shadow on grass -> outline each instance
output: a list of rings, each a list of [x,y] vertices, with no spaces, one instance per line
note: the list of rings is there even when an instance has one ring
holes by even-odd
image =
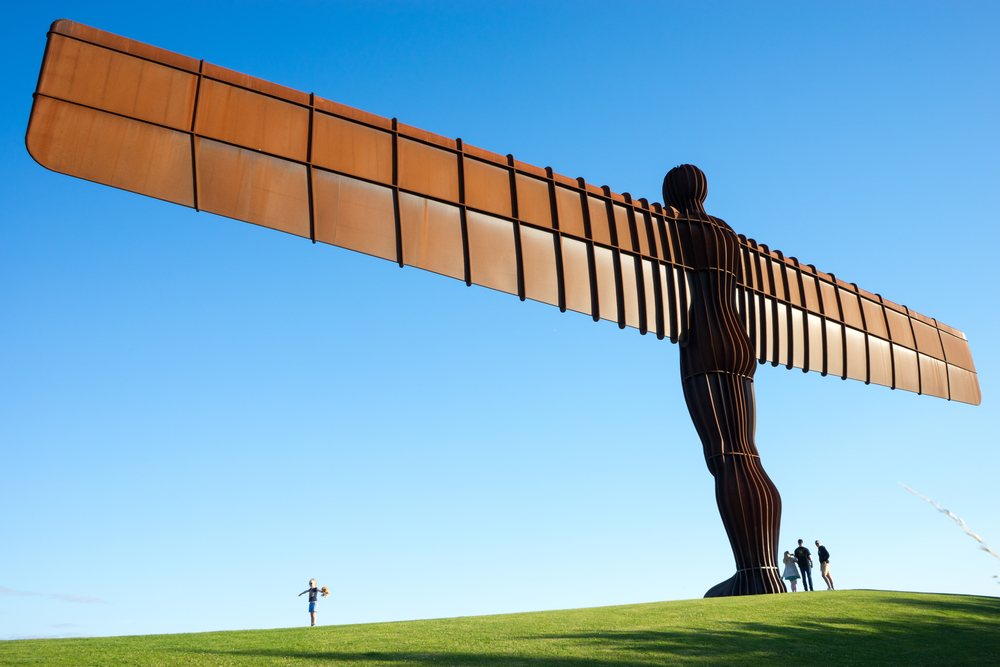
[[[1000,663],[1000,600],[983,597],[981,602],[965,598],[955,601],[902,599],[883,602],[913,608],[913,613],[894,611],[881,618],[838,617],[829,613],[826,617],[785,618],[779,622],[707,621],[708,627],[677,627],[639,631],[610,631],[524,636],[503,636],[501,632],[488,638],[473,632],[469,639],[480,640],[485,649],[480,653],[439,650],[381,651],[309,650],[304,651],[263,649],[191,651],[199,653],[260,658],[265,660],[281,658],[330,663],[414,663],[424,665],[489,665],[501,667],[560,667],[610,665],[691,664],[772,664],[777,660],[796,660],[809,665],[977,665]]]
[[[935,594],[938,599],[929,599],[918,597],[890,597],[880,600],[880,604],[889,604],[946,613],[959,613],[975,615],[991,615],[996,620],[1000,615],[1000,598],[980,596],[955,595],[953,599],[940,600],[946,594]]]

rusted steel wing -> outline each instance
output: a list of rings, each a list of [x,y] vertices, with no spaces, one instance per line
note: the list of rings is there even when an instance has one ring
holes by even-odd
[[[51,170],[393,261],[614,322],[676,342],[685,335],[688,306],[687,266],[677,244],[674,210],[528,164],[308,94],[66,20],[52,23],[26,137],[26,145],[34,160]],[[742,237],[739,308],[760,360],[979,405],[979,387],[967,340],[962,333]]]
[[[977,405],[981,402],[979,385],[968,342],[962,332],[816,269],[782,253],[743,237],[741,282],[745,287],[738,305],[760,361],[833,375]]]

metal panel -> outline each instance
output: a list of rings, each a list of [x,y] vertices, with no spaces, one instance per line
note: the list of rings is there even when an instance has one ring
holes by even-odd
[[[839,306],[837,302],[836,292],[833,285],[824,281],[820,280],[818,282],[820,294],[822,299],[824,313],[827,318],[842,321]]]
[[[205,77],[274,98],[290,102],[307,108],[312,100],[310,95],[281,85],[221,67],[204,61],[200,67]]]
[[[757,349],[758,359],[769,362],[775,362],[775,348],[774,344],[776,333],[775,326],[776,328],[774,301],[772,297],[762,297],[764,331],[762,332],[761,347]],[[781,337],[784,338],[784,330]]]
[[[885,339],[889,338],[884,319],[882,306],[868,299],[861,298],[861,303],[867,332]]]
[[[587,247],[585,242],[563,237],[561,241],[563,274],[564,278],[566,308],[588,315],[592,315],[592,309],[590,285],[590,271]]]
[[[819,316],[809,313],[807,316],[807,320],[809,340],[808,361],[808,368],[810,371],[823,372],[824,347],[823,328],[823,321]]]
[[[46,66],[39,81],[38,93],[185,131],[190,129],[198,77],[190,73],[58,35],[52,35],[46,57]]]
[[[642,259],[643,283],[645,296],[646,324],[646,331],[662,335],[665,333],[657,328],[657,312],[663,313],[662,306],[656,296],[657,291],[654,282],[659,277],[654,274],[656,270],[652,261],[648,259]]]
[[[796,308],[792,308],[790,312],[792,324],[792,356],[791,363],[793,367],[800,368],[805,368],[805,351],[804,312]]]
[[[464,248],[459,208],[406,193],[400,193],[399,199],[403,252],[403,260],[405,264],[458,279],[465,279]]]
[[[792,304],[801,307],[805,305],[799,289],[798,276],[798,271],[789,265],[784,265],[784,271],[789,292],[788,299]]]
[[[520,231],[521,235],[521,246],[526,298],[554,305],[559,305],[558,280],[556,269],[555,241],[553,233],[522,226]]]
[[[613,251],[595,245],[594,250],[595,268],[597,283],[599,316],[604,319],[618,323],[619,319],[617,291],[618,291],[615,273]]]
[[[908,317],[892,309],[887,308],[884,310],[889,327],[890,337],[893,342],[911,349],[915,349],[915,344]]]
[[[757,293],[752,293],[751,305],[757,326],[752,337],[756,358],[760,361],[767,361],[768,353],[765,348],[766,332],[765,297]]]
[[[592,196],[587,196],[587,199],[592,237],[597,242],[609,245],[612,244],[610,226],[607,213],[607,207],[605,202]]]
[[[60,19],[53,22],[50,27],[50,38],[58,34],[89,42],[93,44],[165,64],[180,69],[197,72],[199,67],[199,60],[185,56],[92,27],[65,19]]]
[[[559,226],[560,230],[581,238],[585,238],[585,232],[581,201],[579,192],[559,186],[555,187]]]
[[[467,213],[468,238],[471,279],[473,283],[511,294],[518,294],[517,269],[517,262],[514,237],[514,226],[512,222],[471,211]]]
[[[315,112],[312,139],[312,160],[313,164],[362,178],[388,184],[392,183],[392,134],[320,112]]]
[[[869,363],[869,381],[872,383],[891,387],[893,383],[893,368],[889,342],[873,336],[867,336]]]
[[[743,277],[743,285],[749,289],[753,290],[758,287],[757,274],[755,266],[755,254],[750,251],[744,244],[739,247],[738,266],[741,268]]]
[[[865,335],[861,332],[850,327],[845,328],[847,359],[847,377],[856,380],[866,381],[867,377],[867,355],[865,341]]]
[[[765,294],[773,295],[774,291],[772,286],[768,269],[768,260],[766,256],[758,254],[757,257],[758,278],[761,280],[759,288]],[[769,336],[768,340],[772,340]]]
[[[964,333],[940,321],[936,321],[936,325],[942,333],[948,333],[952,335],[960,338],[964,340],[966,338]]]
[[[548,182],[518,173],[516,177],[516,184],[518,208],[518,216],[520,220],[549,228],[553,227],[552,220],[551,203]]]
[[[774,360],[779,364],[788,365],[789,361],[789,351],[788,318],[787,305],[780,303],[777,306],[777,313],[776,332],[778,346],[777,358]]]
[[[392,189],[316,169],[313,173],[313,197],[315,213],[315,234],[316,240],[393,261],[397,260],[394,204]]]
[[[820,307],[820,301],[818,293],[817,280],[814,276],[805,272],[800,269],[799,273],[802,279],[803,294],[806,308],[810,312],[818,314],[821,312]]]
[[[975,374],[971,372],[950,364],[947,369],[949,378],[950,394],[951,400],[958,401],[978,406],[981,402],[981,396],[977,378]]]
[[[920,392],[920,380],[917,353],[912,350],[893,343],[892,348],[895,382],[895,388],[916,392]]]
[[[509,171],[466,156],[464,160],[464,176],[465,202],[468,206],[508,217],[512,216]]]
[[[737,307],[748,338],[753,346],[756,334],[756,321],[751,319],[753,305],[752,304],[752,293],[750,290],[737,287]],[[756,352],[754,348],[754,358],[756,358]]]
[[[640,258],[626,253],[620,253],[622,288],[625,325],[636,328],[640,328],[640,318],[638,296],[637,271],[640,267]]]
[[[843,330],[842,325],[830,320],[826,320],[826,344],[825,348],[826,360],[826,373],[837,376],[844,376]]]
[[[677,221],[669,218],[662,218],[662,240],[666,245],[665,251],[666,253],[665,257],[669,259],[677,265],[684,265],[684,258],[679,243]]]
[[[200,208],[207,211],[308,238],[310,234],[309,200],[305,166],[259,153],[206,139],[196,138],[197,176]]]
[[[862,319],[858,297],[855,293],[849,291],[842,288],[838,288],[843,316],[843,321],[847,324],[860,330],[865,330],[864,323]]]
[[[942,361],[935,359],[923,354],[918,354],[921,383],[921,393],[943,398],[949,398],[949,391],[946,364]]]
[[[660,216],[650,215],[650,225],[653,235],[651,242],[655,247],[658,257],[668,261],[673,261],[668,241],[663,234],[663,220]]]
[[[948,363],[956,365],[967,370],[975,372],[975,369],[968,343],[965,339],[959,338],[942,331],[940,337]]]
[[[771,274],[774,284],[774,295],[781,300],[788,300],[788,295],[785,288],[784,271],[784,263],[771,257],[770,262]]]
[[[305,161],[307,157],[309,122],[309,109],[227,84],[205,78],[202,82],[198,98],[194,132],[203,136],[299,161]]]
[[[190,137],[186,134],[44,97],[38,97],[35,101],[26,141],[27,150],[39,164],[54,171],[187,206],[194,206]]]
[[[678,268],[673,271],[675,277],[674,286],[677,294],[678,330],[680,340],[686,340],[690,329],[690,321],[692,309],[692,294],[691,281],[694,272]]]
[[[677,343],[680,328],[679,307],[675,286],[676,269],[670,265],[659,264],[659,269],[661,288],[661,296],[664,315],[664,335],[670,338],[671,342]]]
[[[916,348],[919,352],[930,355],[939,360],[944,360],[944,356],[939,335],[937,329],[911,317],[911,323],[916,343]]]
[[[422,194],[454,202],[459,202],[458,158],[457,154],[407,139],[401,136],[398,140],[398,153],[399,187]]]
[[[639,212],[634,213],[634,221],[636,229],[636,239],[638,243],[638,249],[634,246],[631,234],[631,225],[629,215],[629,210],[617,204],[613,206],[613,211],[619,247],[628,250],[635,250],[646,256],[650,256],[649,242],[646,229],[644,216]]]

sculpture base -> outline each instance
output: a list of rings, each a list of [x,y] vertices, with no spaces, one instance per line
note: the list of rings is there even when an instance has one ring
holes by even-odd
[[[785,593],[786,589],[777,575],[777,571],[767,568],[762,570],[750,570],[738,572],[730,578],[714,586],[707,591],[704,597],[710,598],[749,595]]]

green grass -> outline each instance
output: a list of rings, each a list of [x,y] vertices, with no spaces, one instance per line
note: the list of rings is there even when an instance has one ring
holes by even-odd
[[[198,665],[388,665],[398,667],[438,667],[454,665],[488,665],[500,667],[563,667],[609,665],[774,665],[780,661],[796,666],[851,665],[1000,665],[1000,598],[866,591],[839,592],[671,602],[575,610],[345,626],[105,638],[0,641],[0,665]]]

